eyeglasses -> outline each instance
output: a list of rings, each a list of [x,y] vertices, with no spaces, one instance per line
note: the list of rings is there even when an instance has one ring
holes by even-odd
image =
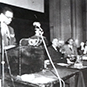
[[[9,19],[13,19],[13,17],[7,16],[5,14],[3,15]]]
[[[13,19],[13,17],[9,17],[5,15],[8,19]]]

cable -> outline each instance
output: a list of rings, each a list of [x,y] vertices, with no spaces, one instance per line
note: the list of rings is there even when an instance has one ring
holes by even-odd
[[[59,74],[52,60],[48,50],[44,40],[42,34],[41,36],[43,43],[44,46],[49,59],[55,71],[60,84],[60,87],[64,87],[65,87],[65,83],[61,78],[59,75]],[[63,82],[63,86],[62,85]]]
[[[4,49],[6,58],[7,63],[10,76],[12,83],[13,87],[15,87],[14,82],[14,80],[11,73],[11,70],[8,58],[7,53],[6,49],[5,51]]]

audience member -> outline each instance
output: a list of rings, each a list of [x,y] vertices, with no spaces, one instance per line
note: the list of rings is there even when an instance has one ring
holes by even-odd
[[[81,55],[83,55],[84,50],[84,46],[85,44],[86,43],[82,42],[80,43],[80,47],[78,47],[77,51],[78,49],[78,54]]]
[[[87,41],[86,39],[82,52],[83,52],[82,55],[82,60],[87,60]],[[80,49],[80,51],[81,51],[81,50]]]
[[[76,61],[76,57],[78,53],[77,52],[77,48],[73,39],[71,38],[69,38],[66,42],[64,46],[63,47],[62,46],[60,50],[63,54],[64,52],[64,56],[67,60],[67,63],[72,63]]]
[[[63,40],[59,40],[58,43],[58,47],[60,48],[64,45],[64,41]]]
[[[84,49],[83,54],[86,55],[87,55],[87,40],[86,40]]]
[[[60,62],[66,63],[66,61],[63,57],[63,55],[60,51],[60,48],[57,46],[61,46],[57,44],[60,44],[58,43],[58,39],[56,37],[54,40],[53,38],[52,45],[48,47],[48,50],[51,57],[54,63],[62,63]]]

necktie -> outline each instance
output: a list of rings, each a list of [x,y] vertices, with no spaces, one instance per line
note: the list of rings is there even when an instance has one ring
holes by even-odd
[[[72,50],[72,48],[70,47],[71,52]]]

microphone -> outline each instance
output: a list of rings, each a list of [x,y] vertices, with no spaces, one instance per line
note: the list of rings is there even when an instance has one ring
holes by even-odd
[[[34,21],[33,26],[40,27],[41,26],[40,22],[35,22]]]
[[[40,31],[43,32],[43,28],[42,30],[40,22],[34,22],[33,25],[34,26],[38,28],[39,28]]]

